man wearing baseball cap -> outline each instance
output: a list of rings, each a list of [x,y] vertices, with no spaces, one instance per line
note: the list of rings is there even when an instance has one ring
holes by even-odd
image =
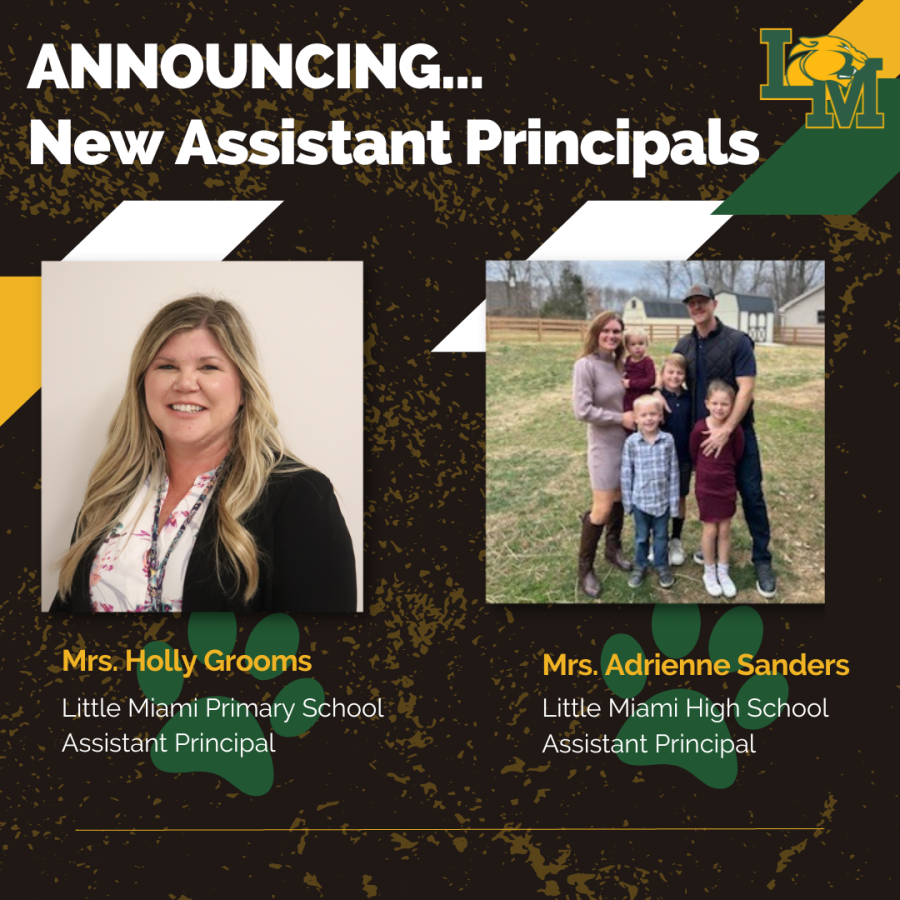
[[[725,325],[714,315],[718,303],[709,284],[696,283],[689,288],[683,302],[687,305],[694,327],[690,334],[680,339],[674,350],[684,356],[688,366],[688,381],[692,395],[694,423],[708,415],[705,404],[707,386],[712,380],[719,379],[730,385],[737,393],[730,417],[721,427],[713,428],[700,447],[705,455],[718,455],[739,423],[743,428],[745,445],[743,457],[736,470],[737,482],[746,521],[753,541],[752,560],[756,569],[758,594],[768,599],[775,596],[777,588],[776,578],[771,564],[769,519],[762,487],[762,471],[758,444],[754,429],[753,400],[756,375],[756,364],[752,339],[743,332]]]

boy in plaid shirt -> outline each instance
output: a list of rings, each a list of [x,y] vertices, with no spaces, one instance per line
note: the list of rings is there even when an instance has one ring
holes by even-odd
[[[626,440],[623,451],[621,474],[622,502],[626,513],[634,513],[636,538],[636,553],[633,573],[628,583],[631,588],[638,588],[645,577],[648,566],[649,537],[653,534],[654,559],[661,588],[671,588],[675,580],[668,564],[668,524],[671,513],[678,513],[680,496],[679,486],[680,482],[678,457],[674,440],[671,435],[660,430],[663,413],[663,401],[658,395],[643,395],[634,402],[635,423],[638,430]]]

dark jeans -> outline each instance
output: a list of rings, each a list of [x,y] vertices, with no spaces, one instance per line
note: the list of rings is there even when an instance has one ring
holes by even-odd
[[[743,457],[736,470],[737,485],[741,498],[745,519],[753,541],[752,558],[754,565],[762,563],[771,563],[771,554],[769,550],[770,528],[762,486],[763,475],[757,438],[753,429],[744,428],[745,445]]]
[[[654,564],[657,569],[668,565],[668,527],[669,517],[668,513],[658,516],[649,515],[636,507],[633,510],[636,536],[635,569],[642,570],[648,568],[648,552],[650,535],[652,530],[653,538]]]

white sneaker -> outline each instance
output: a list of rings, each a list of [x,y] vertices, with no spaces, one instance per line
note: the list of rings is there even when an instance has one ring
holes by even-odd
[[[708,594],[714,597],[722,596],[723,592],[723,589],[718,580],[715,569],[711,571],[705,571],[703,577],[703,582]]]
[[[680,566],[684,564],[685,560],[685,556],[682,541],[679,539],[671,539],[669,546],[669,562],[670,566]]]
[[[728,571],[728,565],[718,564],[716,571],[718,582],[721,589],[721,593],[728,599],[735,598],[737,591],[736,586],[730,577]]]

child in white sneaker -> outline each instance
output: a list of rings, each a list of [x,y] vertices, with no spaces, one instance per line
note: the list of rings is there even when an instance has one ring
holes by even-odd
[[[652,533],[654,552],[654,563],[658,572],[660,586],[667,589],[673,586],[675,580],[669,567],[668,522],[671,510],[677,510],[679,481],[677,453],[673,437],[659,428],[663,412],[663,402],[658,395],[643,395],[634,402],[634,413],[638,431],[627,438],[623,450],[621,469],[621,483],[622,501],[626,514],[634,514],[636,553],[633,572],[628,582],[629,587],[637,589],[641,584],[649,566],[648,552]]]
[[[743,455],[744,439],[742,427],[738,425],[718,454],[704,455],[700,446],[710,432],[721,427],[728,419],[734,405],[735,391],[731,386],[720,380],[713,380],[708,387],[705,405],[710,415],[696,423],[690,437],[690,450],[696,473],[695,489],[702,525],[702,537],[701,542],[704,559],[704,586],[711,596],[733,598],[737,591],[729,575],[729,560],[731,540],[731,521],[735,513],[737,488],[736,468]]]

